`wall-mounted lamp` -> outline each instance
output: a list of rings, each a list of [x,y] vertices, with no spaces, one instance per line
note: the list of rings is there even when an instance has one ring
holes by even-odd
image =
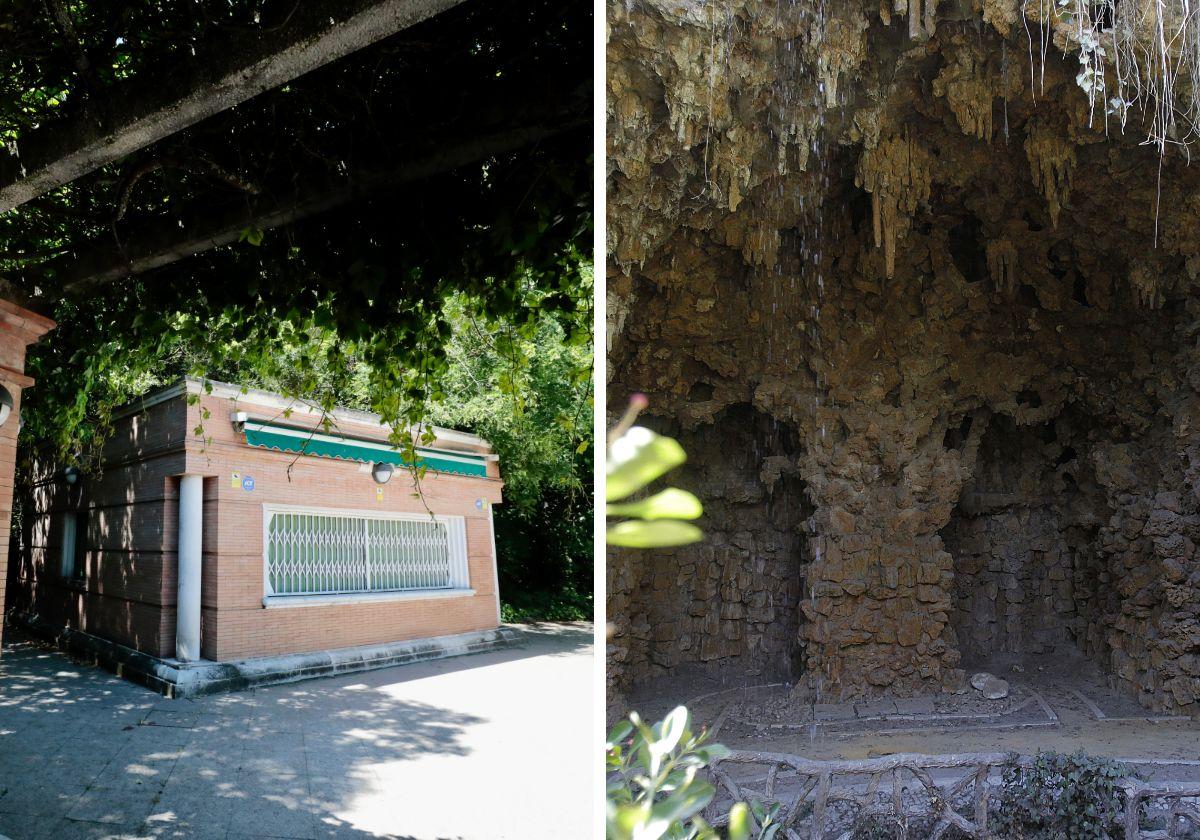
[[[73,466],[68,466],[63,470],[62,475],[65,482],[69,485],[75,485],[79,481],[81,474],[80,470]]]
[[[7,388],[0,386],[0,426],[3,426],[11,415],[14,404],[13,397]]]
[[[386,484],[391,478],[394,470],[392,464],[384,462],[376,462],[372,467],[372,475],[375,482],[380,485]]]

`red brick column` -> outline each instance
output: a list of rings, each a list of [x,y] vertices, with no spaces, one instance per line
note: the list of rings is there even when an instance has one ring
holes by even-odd
[[[0,429],[0,634],[3,628],[2,621],[7,571],[17,438],[19,427],[20,396],[23,389],[33,384],[33,380],[24,374],[26,349],[56,325],[53,321],[0,298],[0,384],[12,398],[12,410]]]

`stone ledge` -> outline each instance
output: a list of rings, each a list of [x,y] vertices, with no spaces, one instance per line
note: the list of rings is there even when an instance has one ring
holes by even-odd
[[[397,642],[226,662],[201,661],[187,662],[156,657],[82,631],[54,626],[34,615],[12,613],[8,618],[14,625],[53,642],[60,648],[91,659],[119,675],[171,697],[192,697],[368,670],[499,649],[515,644],[515,633],[503,628]]]

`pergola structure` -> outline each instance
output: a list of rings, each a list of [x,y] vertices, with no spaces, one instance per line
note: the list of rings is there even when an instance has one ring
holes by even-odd
[[[33,384],[24,371],[24,348],[53,326],[50,318],[62,301],[85,301],[135,277],[150,301],[187,287],[222,301],[252,295],[300,300],[311,285],[337,290],[354,273],[356,288],[344,296],[373,318],[386,319],[399,301],[429,293],[417,282],[464,255],[492,218],[519,241],[525,228],[562,227],[561,242],[570,242],[591,210],[583,197],[560,213],[545,208],[590,181],[590,10],[564,10],[544,1],[503,8],[477,0],[353,0],[349,2],[236,1],[217,13],[202,4],[166,4],[161,26],[178,29],[156,37],[157,12],[105,0],[70,7],[59,0],[21,0],[9,12],[0,36],[0,66],[9,72],[0,94],[14,104],[0,120],[0,383],[11,395],[16,418],[22,389]],[[7,544],[17,427],[14,419],[0,429],[0,528]],[[24,85],[52,83],[60,67],[61,91],[30,104]],[[306,271],[280,278],[274,271],[307,245]],[[258,261],[260,280],[244,280],[247,251]],[[7,565],[0,562],[0,614]],[[520,259],[520,244],[499,259]]]

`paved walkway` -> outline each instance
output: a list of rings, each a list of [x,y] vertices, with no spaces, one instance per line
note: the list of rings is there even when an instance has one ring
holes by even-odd
[[[191,700],[166,700],[148,690],[34,644],[10,630],[0,664],[0,834],[18,840],[89,838],[351,838],[396,837],[417,840],[556,840],[590,837],[592,829],[592,633],[590,625],[518,626],[519,648]]]

